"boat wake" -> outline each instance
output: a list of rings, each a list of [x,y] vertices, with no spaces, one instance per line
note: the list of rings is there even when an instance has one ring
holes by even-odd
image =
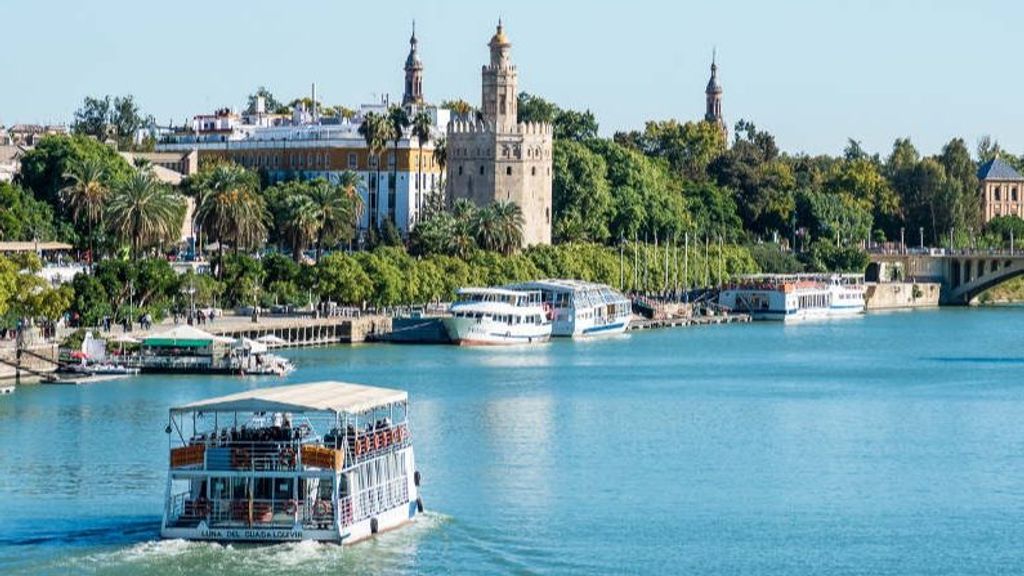
[[[280,574],[282,569],[296,569],[304,573],[347,574],[413,572],[419,544],[424,537],[443,528],[451,519],[446,515],[428,511],[421,515],[411,524],[350,546],[308,541],[273,545],[225,544],[179,540],[148,540],[112,550],[104,550],[66,558],[51,566],[33,568],[30,572],[126,574],[180,574],[201,573],[238,574],[248,576],[263,574]]]

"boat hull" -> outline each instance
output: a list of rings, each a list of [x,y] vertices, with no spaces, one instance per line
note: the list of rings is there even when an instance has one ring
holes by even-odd
[[[534,344],[547,342],[551,336],[551,324],[517,326],[514,330],[507,325],[483,319],[456,317],[446,317],[443,322],[449,339],[454,343],[463,346],[493,346]]]

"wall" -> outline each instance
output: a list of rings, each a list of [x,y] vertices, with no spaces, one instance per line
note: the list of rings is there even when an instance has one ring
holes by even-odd
[[[940,283],[926,282],[917,283],[909,282],[891,282],[887,283],[868,283],[866,287],[866,310],[877,310],[932,307],[938,306],[941,289]],[[917,295],[914,294],[917,287]]]

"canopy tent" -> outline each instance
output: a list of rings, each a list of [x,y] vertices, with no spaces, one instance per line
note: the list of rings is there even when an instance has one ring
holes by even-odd
[[[288,343],[288,341],[275,335],[269,334],[256,338],[255,341],[270,345],[280,345]]]
[[[355,414],[396,403],[406,402],[408,398],[407,391],[332,381],[277,387],[263,388],[191,403],[170,409],[172,414],[200,411],[209,412],[309,412],[320,411]]]
[[[249,339],[244,337],[234,341],[234,348],[241,349],[247,350],[251,354],[259,354],[266,353],[268,349],[264,343]]]
[[[199,348],[211,345],[214,342],[225,342],[225,338],[216,336],[190,326],[179,326],[171,330],[146,337],[142,340],[142,344],[149,347],[186,347]],[[226,338],[227,342],[233,342],[234,339]]]
[[[119,335],[110,339],[110,341],[115,343],[130,344],[140,343],[140,340],[128,335]]]

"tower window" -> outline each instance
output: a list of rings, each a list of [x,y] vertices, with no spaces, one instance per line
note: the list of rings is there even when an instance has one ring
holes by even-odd
[[[479,168],[479,173],[482,177],[483,174],[484,176],[485,168],[482,164]]]
[[[509,167],[506,167],[506,175],[511,176],[512,174],[512,170],[511,166],[507,166]]]
[[[536,176],[536,167],[532,167],[531,170],[531,176]]]
[[[1017,187],[1015,186],[1011,188],[1011,200],[1015,202],[1018,201],[1018,194]]]
[[[458,168],[458,174],[459,176],[463,175],[463,168],[464,167],[460,166]]]

